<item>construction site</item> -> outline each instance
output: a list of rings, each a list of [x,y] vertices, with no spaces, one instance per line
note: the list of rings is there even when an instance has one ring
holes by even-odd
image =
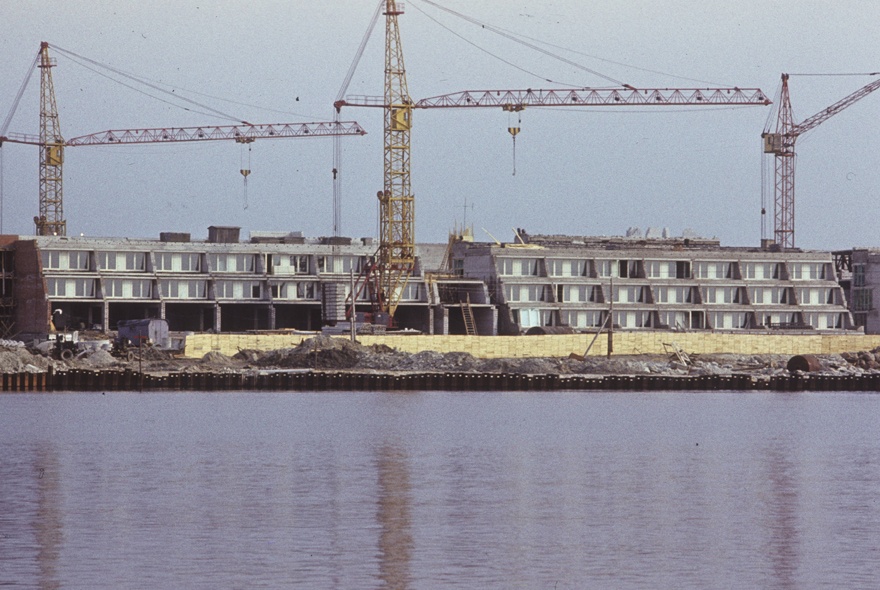
[[[795,243],[795,140],[879,88],[878,78],[800,122],[794,120],[786,73],[775,101],[761,89],[741,87],[639,88],[626,84],[614,87],[468,90],[415,100],[409,95],[399,21],[404,8],[393,0],[379,3],[347,77],[333,104],[336,116],[331,121],[108,130],[66,139],[62,137],[53,81],[54,47],[43,41],[30,69],[40,73],[40,134],[11,133],[8,128],[27,85],[28,74],[0,131],[0,149],[17,144],[36,146],[39,152],[39,198],[31,235],[0,235],[0,338],[30,342],[73,330],[98,337],[115,332],[122,321],[160,319],[184,339],[186,355],[292,346],[318,334],[356,339],[380,338],[383,345],[410,351],[468,352],[479,358],[562,356],[587,349],[585,354],[664,354],[671,342],[690,342],[691,352],[757,354],[779,349],[780,337],[793,352],[832,353],[875,348],[880,322],[871,294],[880,281],[880,248],[845,246],[834,251],[802,250]],[[410,160],[414,113],[430,109],[498,109],[509,114],[514,160],[520,115],[524,110],[586,108],[639,109],[746,107],[774,109],[760,137],[766,157],[772,159],[772,203],[761,210],[761,234],[753,246],[730,246],[690,231],[677,236],[662,228],[631,228],[609,236],[532,234],[527,220],[507,240],[479,239],[465,222],[450,231],[447,243],[418,242]],[[289,231],[252,231],[243,236],[239,225],[213,225],[197,237],[170,226],[153,239],[128,235],[100,238],[81,236],[64,215],[63,171],[66,150],[73,147],[232,141],[249,151],[255,141],[330,137],[333,142],[333,236],[311,235],[308,227],[291,227]],[[340,236],[342,142],[368,131],[342,114],[358,108],[383,111],[383,186],[377,191],[378,237]],[[369,37],[378,22],[384,22],[384,97],[345,94]],[[484,337],[522,339],[494,353]],[[241,170],[246,195],[250,166],[243,156]]]

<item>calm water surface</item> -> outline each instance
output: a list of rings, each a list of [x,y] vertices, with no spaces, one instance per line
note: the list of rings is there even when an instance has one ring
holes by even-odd
[[[318,393],[24,394],[0,395],[0,585],[21,588],[291,588],[878,588],[880,579],[880,395],[835,393]]]

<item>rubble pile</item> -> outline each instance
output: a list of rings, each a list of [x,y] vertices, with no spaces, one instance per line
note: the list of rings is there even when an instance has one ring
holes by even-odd
[[[691,354],[686,363],[676,355],[616,355],[610,358],[590,356],[583,360],[568,358],[525,358],[479,359],[467,353],[423,351],[411,354],[383,345],[367,346],[344,339],[319,334],[295,347],[268,351],[242,350],[231,357],[212,351],[200,359],[177,358],[158,350],[144,350],[131,361],[113,355],[104,347],[88,348],[80,351],[73,359],[64,361],[53,358],[48,350],[29,349],[21,342],[0,341],[0,373],[44,372],[51,366],[58,370],[70,368],[99,369],[128,369],[156,374],[175,372],[246,372],[271,370],[309,369],[372,372],[447,372],[513,374],[608,375],[633,375],[648,374],[674,376],[726,375],[745,374],[760,377],[790,374],[786,366],[791,355]],[[874,350],[839,354],[813,355],[818,361],[820,374],[837,375],[855,375],[880,372],[880,347]]]

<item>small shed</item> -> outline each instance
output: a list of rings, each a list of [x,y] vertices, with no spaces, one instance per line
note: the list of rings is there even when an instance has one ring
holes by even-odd
[[[122,342],[127,342],[130,346],[151,345],[161,348],[170,348],[170,338],[168,324],[164,319],[153,318],[151,319],[123,320],[118,322],[118,339]]]

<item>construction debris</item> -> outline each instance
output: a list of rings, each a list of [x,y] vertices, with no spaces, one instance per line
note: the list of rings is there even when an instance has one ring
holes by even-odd
[[[165,354],[144,354],[144,358],[127,361],[113,356],[104,348],[86,349],[71,360],[56,360],[37,350],[30,350],[21,343],[0,343],[0,373],[45,372],[51,365],[56,371],[72,368],[95,369],[129,369],[154,374],[177,372],[201,372],[240,373],[280,370],[312,369],[369,372],[447,372],[505,374],[614,375],[654,375],[683,376],[748,374],[754,376],[788,375],[791,355],[744,355],[732,354],[690,355],[684,363],[678,355],[640,355],[590,356],[582,360],[569,358],[528,358],[480,359],[463,352],[443,353],[428,351],[410,354],[382,345],[366,346],[349,340],[320,335],[304,341],[297,347],[268,351],[242,350],[232,357],[213,351],[198,359],[178,358]],[[880,372],[880,347],[871,351],[811,356],[815,359],[810,372],[834,375],[855,375]]]

